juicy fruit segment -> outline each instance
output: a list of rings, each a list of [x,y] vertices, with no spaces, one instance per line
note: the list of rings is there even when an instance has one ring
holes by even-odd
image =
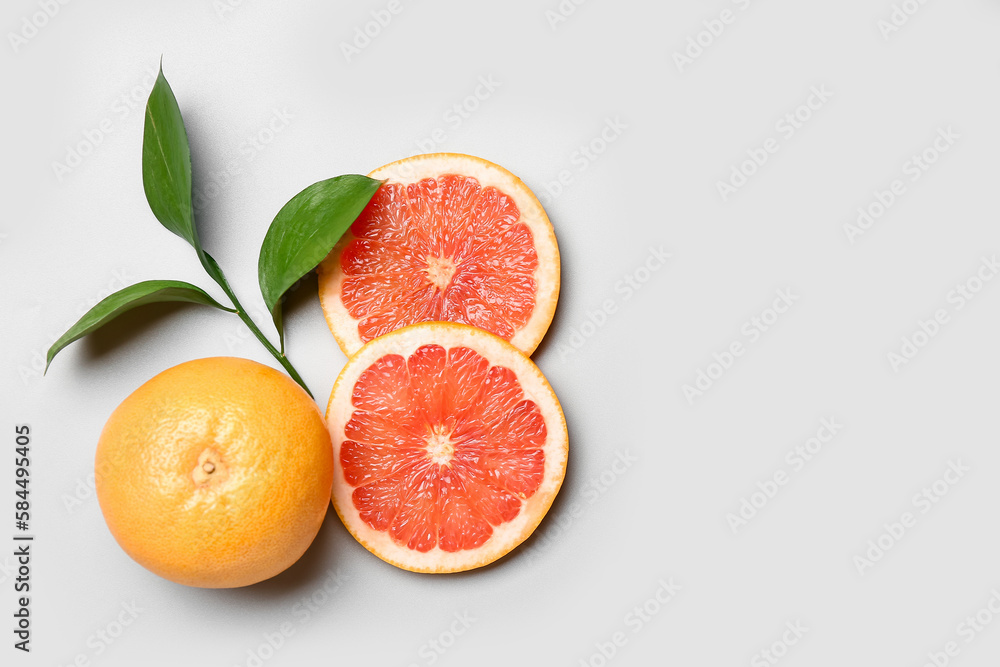
[[[470,155],[437,153],[409,157],[376,169],[369,176],[383,182],[373,199],[318,268],[320,301],[329,327],[342,351],[350,357],[373,339],[412,324],[431,321],[449,321],[475,326],[503,338],[525,354],[531,354],[543,338],[553,318],[560,287],[560,257],[554,231],[546,213],[530,189],[513,174],[498,165]]]
[[[334,387],[326,413],[334,450],[333,506],[349,531],[369,551],[393,565],[416,572],[457,572],[490,564],[516,547],[534,531],[550,507],[564,479],[568,454],[568,436],[560,403],[542,373],[525,354],[506,341],[479,328],[452,322],[429,322],[407,326],[370,341],[348,360]]]
[[[340,261],[344,276],[340,296],[350,316],[357,320],[358,335],[363,343],[401,327],[418,322],[444,320],[474,325],[508,340],[529,321],[534,305],[537,286],[533,275],[539,263],[531,231],[520,219],[520,211],[512,198],[494,187],[482,187],[475,178],[450,173],[411,184],[387,183],[382,186],[351,229],[355,238],[345,247]]]
[[[525,398],[515,373],[506,367],[492,365],[481,355],[466,347],[445,348],[434,344],[421,346],[407,358],[394,354],[381,357],[361,374],[352,391],[353,414],[346,426],[340,457],[346,481],[355,488],[351,499],[363,522],[375,530],[388,532],[396,543],[424,553],[437,546],[447,552],[479,548],[493,535],[493,527],[516,518],[523,502],[537,491],[544,475],[546,426],[537,404]]]

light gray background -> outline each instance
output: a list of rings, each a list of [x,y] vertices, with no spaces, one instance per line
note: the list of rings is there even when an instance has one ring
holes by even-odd
[[[921,665],[954,640],[961,667],[997,664],[1000,617],[967,640],[958,627],[1000,591],[1000,473],[996,421],[1000,285],[989,283],[959,311],[948,293],[1000,249],[997,190],[1000,137],[1000,7],[995,0],[930,0],[886,39],[877,25],[893,15],[891,1],[585,2],[552,28],[559,2],[401,1],[402,11],[349,63],[341,49],[387,2],[290,2],[185,0],[166,2],[70,2],[19,48],[2,44],[4,160],[0,256],[6,295],[2,329],[5,452],[0,458],[0,534],[6,545],[11,529],[13,424],[29,423],[34,431],[34,653],[15,652],[6,629],[2,663],[63,666],[82,657],[96,665],[253,665],[266,636],[288,622],[295,631],[262,664],[432,665],[430,640],[450,645],[433,664],[758,665],[789,622],[809,629],[780,660],[781,665]],[[140,177],[142,110],[160,54],[188,124],[198,191],[210,194],[198,209],[202,237],[267,332],[256,285],[257,248],[274,213],[302,186],[337,174],[366,171],[409,154],[438,127],[448,136],[433,148],[481,155],[513,170],[542,196],[565,169],[573,181],[546,203],[563,255],[563,289],[555,323],[535,358],[562,400],[571,432],[570,472],[556,505],[531,541],[490,569],[456,576],[420,576],[385,565],[358,545],[332,515],[304,560],[276,579],[239,591],[187,589],[157,578],[129,560],[110,537],[91,491],[93,456],[100,429],[112,409],[142,382],[169,366],[203,356],[236,355],[274,363],[233,317],[206,309],[162,307],[143,311],[64,351],[43,380],[38,365],[49,343],[106,293],[142,279],[173,278],[210,286],[190,249],[159,226],[145,204]],[[312,281],[295,295],[287,320],[289,356],[323,404],[344,359],[323,321]],[[843,227],[898,177],[907,191],[870,229],[850,243]],[[771,136],[781,148],[725,203],[716,184]],[[950,319],[912,361],[895,372],[887,357],[940,308]],[[779,470],[791,479],[736,535],[725,518]],[[681,390],[736,340],[746,352],[692,405]],[[903,176],[904,164],[950,126],[960,137],[916,183]],[[917,520],[878,562],[860,572],[854,559],[908,510]],[[681,73],[673,57],[726,8],[735,20]],[[844,427],[800,472],[784,459],[832,416]],[[777,290],[791,290],[795,304],[754,343],[740,329],[772,303]],[[970,470],[924,515],[912,499],[958,460]],[[806,101],[814,85],[833,94],[790,139],[775,124]],[[444,115],[476,90],[480,76],[501,83],[456,129]],[[639,627],[628,614],[672,579],[682,590]],[[598,137],[609,118],[626,126],[583,171],[575,152]],[[5,1],[0,27],[16,34],[39,9],[34,0]],[[103,123],[103,140],[60,179],[52,166]],[[9,555],[0,558],[4,628],[14,603]],[[116,628],[124,602],[142,610],[109,646],[94,637]],[[644,274],[650,246],[673,254],[666,267]],[[630,299],[618,284],[626,274],[648,279]],[[460,636],[449,636],[456,612],[475,619]],[[609,660],[599,650],[620,631],[626,641]],[[345,577],[335,594],[320,593],[330,571]],[[312,596],[321,601],[307,621],[295,609]],[[610,299],[614,313],[586,324]]]

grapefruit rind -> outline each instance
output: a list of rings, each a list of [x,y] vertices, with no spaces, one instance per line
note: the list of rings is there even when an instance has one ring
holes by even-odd
[[[560,288],[560,257],[554,230],[540,202],[530,189],[515,175],[501,166],[475,156],[453,153],[433,153],[406,158],[380,167],[369,174],[371,178],[407,185],[446,174],[457,174],[475,178],[483,188],[494,187],[512,198],[520,211],[519,222],[525,224],[531,232],[538,262],[533,277],[536,284],[535,302],[529,321],[513,335],[510,343],[526,354],[531,355],[540,343],[553,319]],[[358,351],[365,344],[358,332],[357,321],[350,314],[341,299],[341,290],[346,277],[342,270],[340,259],[343,250],[356,238],[349,229],[318,268],[320,301],[329,327],[342,351],[349,357]]]
[[[561,487],[565,474],[568,456],[568,436],[565,419],[557,397],[543,374],[529,358],[506,341],[483,330],[467,325],[448,322],[430,322],[407,326],[371,341],[349,360],[335,383],[327,411],[327,420],[334,448],[334,479],[332,497],[333,506],[350,533],[368,550],[388,563],[413,572],[444,573],[465,571],[486,565],[504,556],[530,536],[544,517]],[[493,535],[481,547],[448,553],[437,546],[426,552],[415,551],[395,542],[387,531],[376,531],[362,520],[352,501],[353,487],[346,481],[340,457],[345,427],[354,410],[351,400],[354,387],[362,372],[386,354],[397,354],[409,358],[420,346],[435,344],[446,348],[467,347],[486,358],[494,366],[505,366],[516,374],[525,398],[537,404],[546,424],[547,434],[544,446],[545,466],[543,481],[535,493],[524,501],[520,512],[513,520],[493,527]]]
[[[286,375],[266,365],[242,358],[216,357],[185,362],[161,372],[134,391],[113,411],[102,431],[95,456],[96,494],[109,531],[125,552],[146,569],[177,584],[206,588],[233,588],[254,584],[275,576],[295,563],[313,542],[326,516],[333,474],[332,449],[323,414],[312,398]],[[213,461],[211,471],[203,467],[205,460]]]

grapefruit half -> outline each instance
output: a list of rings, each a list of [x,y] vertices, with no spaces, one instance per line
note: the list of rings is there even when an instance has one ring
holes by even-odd
[[[528,355],[534,351],[550,325],[558,298],[560,278],[559,252],[552,226],[538,200],[519,178],[496,164],[468,155],[439,153],[409,157],[374,170],[369,177],[385,180],[364,211],[319,268],[319,296],[329,326],[343,352],[350,357],[367,342],[409,324],[427,321],[451,321],[477,326],[503,338]]]
[[[534,531],[551,505],[564,479],[568,454],[568,436],[561,406],[545,377],[529,358],[501,338],[472,326],[433,321],[401,328],[369,343],[347,362],[334,387],[326,413],[334,447],[333,506],[352,535],[373,554],[394,565],[414,572],[457,572],[486,565],[507,554]]]

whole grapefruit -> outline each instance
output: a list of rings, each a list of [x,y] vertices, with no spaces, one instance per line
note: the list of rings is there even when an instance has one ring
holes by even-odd
[[[329,505],[333,472],[333,447],[322,413],[306,392],[283,374],[267,366],[244,359],[219,357],[190,361],[164,371],[141,386],[116,408],[101,433],[96,456],[96,487],[100,506],[112,535],[129,556],[153,573],[180,584],[210,588],[227,588],[251,585],[279,574],[299,559],[317,535]]]

